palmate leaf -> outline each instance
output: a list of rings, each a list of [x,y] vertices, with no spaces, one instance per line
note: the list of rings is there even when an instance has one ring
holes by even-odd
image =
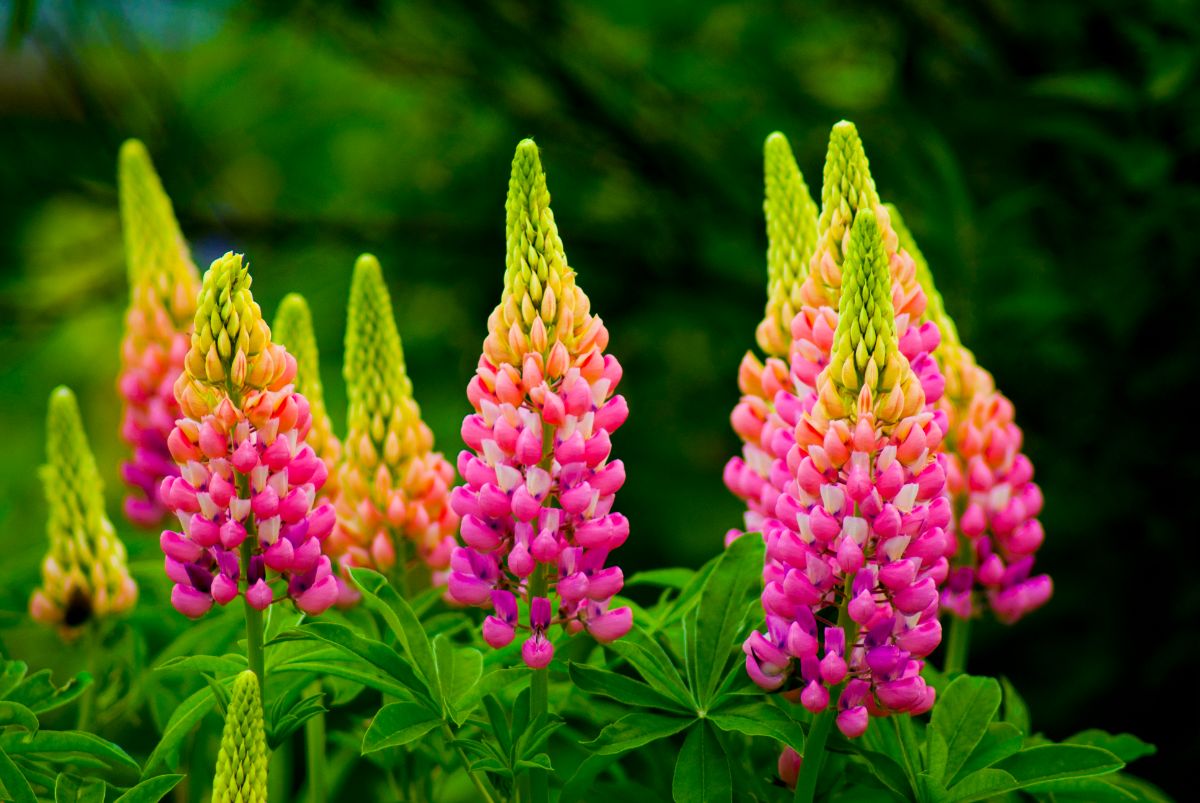
[[[54,803],[104,803],[106,792],[106,786],[104,782],[98,779],[82,779],[66,773],[60,773],[55,780],[54,791]]]
[[[716,731],[707,721],[697,721],[689,731],[676,763],[672,784],[672,795],[676,803],[719,803],[732,800],[732,782],[728,758]]]
[[[173,770],[179,767],[179,751],[184,740],[196,725],[215,707],[216,699],[212,689],[206,686],[192,694],[175,709],[164,729],[161,739],[147,760],[142,773],[142,779],[150,778],[163,766],[169,767]],[[232,685],[233,677],[219,681],[227,688]]]
[[[697,704],[688,686],[684,681],[673,660],[651,634],[643,630],[635,621],[634,627],[627,636],[609,645],[610,649],[634,667],[650,686],[670,698],[689,711],[696,711]]]
[[[804,735],[798,724],[778,708],[763,700],[752,702],[739,702],[735,699],[729,703],[708,714],[708,719],[717,727],[727,732],[734,732],[746,735],[771,738],[794,749],[803,755]]]
[[[1104,775],[1121,769],[1125,763],[1109,752],[1098,748],[1081,745],[1061,745],[1052,744],[1033,747],[1015,754],[992,766],[971,774],[949,789],[955,800],[965,802],[983,800],[996,795],[1060,780]]]
[[[682,705],[676,700],[656,690],[649,685],[630,677],[597,667],[572,662],[569,666],[569,672],[572,682],[579,688],[591,694],[599,694],[629,705],[660,709],[684,714],[689,713],[691,709]]]
[[[761,593],[764,541],[757,537],[744,537],[736,540],[719,558],[716,566],[703,587],[698,608],[695,637],[696,685],[693,689],[695,697],[707,708],[711,702],[715,691],[724,677],[731,655],[735,654],[738,639],[744,624],[747,604]]]
[[[0,747],[10,756],[37,756],[47,760],[65,762],[80,758],[94,757],[101,765],[120,772],[137,774],[140,770],[139,764],[117,745],[91,733],[80,731],[56,731],[40,730],[35,733],[12,732],[0,734]]]
[[[385,674],[413,694],[434,704],[433,692],[423,679],[419,677],[408,660],[384,643],[358,634],[356,630],[344,625],[328,622],[311,622],[284,632],[276,641],[300,638],[310,638],[338,648],[365,661]]]
[[[930,770],[938,780],[953,778],[973,751],[986,732],[1001,703],[1001,686],[992,678],[959,675],[945,688],[933,709],[930,726],[945,743],[944,764],[942,754],[938,752],[938,767],[931,762]]]
[[[670,716],[646,712],[636,711],[622,717],[615,722],[605,727],[595,739],[583,744],[595,753],[601,755],[609,755],[623,753],[678,733],[694,722],[694,718]]]
[[[1067,744],[1077,744],[1093,746],[1106,750],[1127,763],[1131,762],[1139,758],[1155,754],[1158,750],[1155,746],[1145,742],[1128,733],[1110,734],[1100,729],[1089,729],[1074,735],[1063,741]]]
[[[386,748],[402,746],[420,738],[442,724],[442,715],[422,703],[412,702],[399,702],[385,705],[377,712],[364,736],[361,750],[364,755]]]
[[[177,774],[168,774],[146,779],[142,781],[122,794],[112,803],[157,803],[165,797],[185,776]]]
[[[1005,722],[992,722],[956,775],[946,785],[951,786],[972,773],[989,766],[1020,751],[1024,738],[1012,724]]]
[[[37,799],[29,782],[25,777],[21,770],[2,748],[0,748],[0,784],[7,793],[6,800],[11,800],[15,803],[37,803]]]
[[[475,648],[456,645],[446,633],[434,637],[433,646],[442,696],[446,703],[449,713],[457,724],[461,724],[478,702],[478,697],[471,697],[471,692],[479,682],[483,673],[483,657],[481,652]]]
[[[69,704],[85,692],[93,683],[92,675],[82,671],[60,688],[51,681],[51,671],[46,669],[25,677],[19,677],[2,697],[11,702],[25,706],[34,714],[42,714]],[[20,664],[20,675],[24,676],[24,664]]]
[[[0,702],[0,729],[10,726],[16,726],[28,731],[36,731],[39,727],[38,717],[27,707],[18,703],[8,701]]]

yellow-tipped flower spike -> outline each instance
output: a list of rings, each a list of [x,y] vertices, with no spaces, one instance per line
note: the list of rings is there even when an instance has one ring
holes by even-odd
[[[268,754],[264,728],[263,708],[258,679],[253,671],[245,670],[235,679],[226,715],[213,786],[212,803],[266,803],[268,783]]]
[[[768,356],[786,358],[792,340],[791,321],[802,305],[800,289],[807,274],[808,264],[816,245],[818,211],[785,136],[778,131],[768,136],[764,146],[765,199],[764,203],[768,240],[768,298],[765,317],[756,330],[758,344]]]
[[[321,494],[330,498],[336,498],[337,486],[335,480],[341,452],[341,444],[335,433],[325,405],[319,365],[319,354],[309,306],[303,296],[297,293],[290,293],[282,300],[276,313],[273,326],[273,340],[286,348],[296,359],[297,371],[294,383],[296,391],[308,401],[313,426],[305,439],[330,470],[330,480],[326,482]]]
[[[143,144],[131,139],[121,147],[118,171],[119,192],[131,294],[121,351],[122,363],[118,387],[124,406],[121,434],[132,450],[132,458],[123,465],[123,475],[131,491],[125,502],[126,515],[136,524],[148,527],[160,524],[167,513],[157,491],[163,477],[178,475],[165,444],[180,410],[173,393],[174,382],[182,372],[199,289],[198,276],[167,197]]]
[[[33,618],[44,625],[57,627],[64,638],[72,638],[91,620],[125,612],[133,606],[137,597],[137,588],[128,571],[125,550],[105,512],[102,481],[84,431],[75,396],[67,387],[58,387],[51,393],[47,423],[47,463],[41,471],[49,512],[47,531],[51,545],[42,565],[42,585],[31,595],[30,610]]]
[[[587,353],[594,343],[603,349],[607,342],[607,332],[597,318],[591,316],[587,296],[575,285],[575,274],[568,264],[550,206],[550,197],[537,146],[530,138],[519,143],[513,161],[506,205],[506,229],[507,251],[503,294],[500,303],[489,318],[489,334],[484,345],[484,356],[495,366],[508,364],[521,368],[526,352],[538,354],[546,361],[546,379],[561,376],[567,369],[561,358],[550,359],[556,343],[563,343],[562,357]]]
[[[433,433],[422,419],[405,366],[403,351],[390,298],[377,258],[363,254],[355,264],[349,303],[344,367],[348,399],[347,434],[338,475],[337,528],[327,544],[331,554],[345,566],[368,566],[386,572],[392,571],[405,542],[412,542],[422,560],[435,569],[448,565],[458,519],[448,505],[448,494],[454,478],[454,470],[441,454],[433,451]]]
[[[925,395],[919,380],[900,350],[896,329],[896,318],[891,297],[891,277],[881,228],[873,210],[862,210],[857,213],[849,236],[842,276],[843,282],[833,348],[824,383],[819,388],[820,398],[831,417],[839,418],[847,415],[859,397],[872,400],[872,411],[881,422],[892,423],[917,412],[925,403]]]

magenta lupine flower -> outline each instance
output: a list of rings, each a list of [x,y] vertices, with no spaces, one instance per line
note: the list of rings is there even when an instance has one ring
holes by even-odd
[[[270,332],[250,292],[251,279],[240,255],[228,254],[215,261],[204,276],[191,343],[175,392],[183,414],[167,441],[182,476],[163,479],[160,496],[181,522],[181,531],[163,531],[161,538],[167,575],[175,582],[171,602],[188,617],[202,616],[215,602],[225,606],[243,592],[249,605],[260,610],[288,596],[307,614],[327,609],[338,596],[338,584],[321,545],[334,526],[334,510],[329,503],[313,509],[314,498],[327,477],[327,469],[304,439],[313,424],[307,400],[293,389],[296,361],[283,347],[271,342]]]
[[[526,664],[535,669],[545,667],[554,656],[548,628],[559,623],[571,634],[586,630],[601,642],[620,638],[632,627],[631,609],[608,607],[624,583],[620,567],[606,566],[609,556],[629,535],[629,520],[612,510],[615,494],[626,478],[622,461],[610,461],[611,437],[628,416],[625,400],[614,392],[623,372],[615,357],[603,354],[609,336],[568,266],[549,204],[550,199],[536,145],[527,139],[516,148],[506,207],[508,254],[502,300],[492,314],[479,365],[467,391],[475,412],[464,419],[461,435],[469,449],[458,456],[458,470],[467,482],[452,492],[452,509],[462,517],[460,532],[465,545],[452,552],[448,590],[459,603],[495,609],[484,623],[484,639],[495,648],[510,643],[518,630],[528,631],[521,651]],[[528,602],[528,622],[519,622],[517,598]]]
[[[747,671],[758,686],[783,691],[815,713],[836,704],[838,729],[852,739],[865,731],[870,715],[925,712],[933,705],[935,691],[919,677],[924,657],[940,643],[937,587],[946,577],[953,540],[947,531],[951,516],[942,458],[937,454],[943,435],[938,415],[928,410],[923,380],[905,354],[893,301],[904,289],[893,273],[895,260],[874,209],[859,210],[845,243],[843,264],[838,271],[838,310],[827,363],[813,380],[817,389],[810,406],[791,422],[794,442],[786,451],[787,480],[776,504],[775,517],[763,523],[768,557],[762,598],[768,632],[752,634],[745,644]]]
[[[122,466],[122,476],[130,490],[124,505],[126,516],[136,525],[149,528],[161,526],[168,512],[158,493],[162,478],[179,474],[166,443],[180,410],[174,395],[174,383],[182,371],[199,288],[197,273],[181,234],[171,206],[143,144],[129,139],[121,148],[119,160],[119,192],[131,294],[121,348],[121,371],[117,387],[123,403],[121,435],[133,452]]]
[[[1015,421],[1014,404],[999,392],[990,373],[978,365],[971,351],[964,346],[934,284],[927,264],[899,216],[892,210],[895,227],[906,250],[914,256],[918,277],[930,302],[925,316],[939,327],[943,339],[933,354],[944,375],[946,392],[937,407],[947,416],[946,459],[947,485],[958,514],[957,530],[966,540],[952,562],[952,571],[941,593],[941,608],[963,619],[977,614],[976,591],[981,591],[998,620],[1010,624],[1048,601],[1054,589],[1049,575],[1032,575],[1034,556],[1045,538],[1038,516],[1044,503],[1041,491],[1033,479],[1033,464],[1021,451],[1023,436]]]

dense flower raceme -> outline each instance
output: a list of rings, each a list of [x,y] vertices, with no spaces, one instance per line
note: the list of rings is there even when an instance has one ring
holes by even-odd
[[[616,358],[603,354],[609,338],[601,319],[590,313],[588,298],[575,283],[550,208],[550,198],[536,145],[527,139],[516,148],[507,201],[507,258],[503,296],[491,317],[476,375],[467,388],[475,412],[463,421],[462,435],[470,450],[460,453],[458,467],[467,484],[454,489],[451,500],[462,518],[461,535],[467,546],[454,550],[448,591],[457,602],[495,609],[483,624],[484,639],[496,649],[511,643],[518,629],[527,632],[521,653],[527,666],[537,669],[550,663],[554,650],[547,630],[559,623],[571,634],[585,629],[603,643],[622,637],[633,624],[630,608],[608,609],[612,598],[624,585],[620,567],[605,567],[610,553],[627,539],[630,524],[622,514],[612,512],[614,496],[625,480],[623,463],[609,460],[612,433],[625,421],[628,411],[624,398],[614,393],[622,373]],[[528,620],[521,622],[518,598],[527,602]]]
[[[965,619],[976,613],[975,589],[981,589],[998,620],[1011,624],[1046,602],[1053,592],[1052,580],[1046,575],[1032,575],[1035,554],[1045,538],[1038,516],[1043,504],[1041,489],[1032,481],[1033,465],[1021,451],[1022,432],[1015,422],[1013,403],[997,390],[991,374],[977,364],[971,351],[964,347],[932,281],[930,269],[895,210],[891,210],[903,247],[914,256],[921,282],[929,299],[927,317],[938,325],[943,337],[934,355],[946,379],[946,392],[939,404],[949,421],[946,439],[947,481],[957,516],[957,530],[965,539],[952,563],[951,574],[941,592],[941,608]]]
[[[942,459],[936,455],[943,435],[940,416],[928,410],[923,383],[903,353],[892,299],[896,294],[885,233],[874,209],[863,209],[855,217],[839,272],[840,298],[830,360],[815,380],[818,397],[810,410],[794,412],[796,447],[788,453],[789,482],[764,530],[768,559],[763,597],[768,632],[752,634],[745,644],[747,670],[754,681],[767,690],[785,689],[814,713],[837,704],[837,726],[849,738],[863,734],[871,715],[924,712],[933,705],[934,692],[919,675],[923,660],[940,642],[937,587],[948,572],[950,505],[944,493],[945,475]],[[836,624],[824,617],[835,610]]]
[[[788,304],[778,306],[784,313],[793,310],[786,364],[777,352],[782,338],[764,338],[763,331],[775,331],[779,317],[768,303],[768,317],[759,328],[759,341],[769,355],[764,365],[748,352],[739,369],[739,386],[744,395],[732,414],[732,424],[744,443],[743,456],[731,459],[725,469],[725,484],[747,503],[746,529],[764,530],[792,477],[787,458],[795,443],[793,429],[798,415],[814,405],[817,376],[828,363],[838,316],[837,310],[849,224],[859,209],[873,210],[881,230],[892,283],[892,296],[900,349],[920,379],[931,410],[942,394],[944,381],[931,353],[939,341],[937,325],[920,319],[926,308],[926,296],[918,281],[913,257],[902,248],[876,191],[858,133],[852,123],[842,121],[833,128],[823,173],[822,208],[815,230],[815,246],[806,245],[812,211],[807,192],[782,135],[772,135],[767,144],[767,198],[770,284],[775,287],[775,274],[786,276]],[[787,272],[770,266],[781,254],[809,254],[807,271],[791,256]],[[791,220],[791,224],[772,223],[773,219]],[[734,529],[727,537],[727,541],[741,534]]]
[[[212,803],[266,803],[268,796],[268,753],[265,733],[263,707],[258,679],[253,671],[245,670],[236,676],[226,711],[226,718],[219,750],[213,786]]]
[[[47,445],[48,461],[41,471],[49,510],[47,532],[51,546],[42,564],[42,583],[30,600],[31,616],[40,623],[58,628],[63,637],[72,638],[93,620],[125,612],[137,601],[137,586],[128,572],[125,549],[105,513],[102,482],[84,431],[76,399],[67,387],[59,387],[51,393],[47,423]]]
[[[121,350],[121,372],[117,386],[124,405],[121,435],[132,449],[132,456],[122,467],[123,478],[131,490],[125,501],[125,514],[134,523],[147,528],[161,525],[168,511],[158,494],[162,478],[180,475],[166,445],[180,411],[174,395],[174,382],[182,372],[199,289],[198,276],[167,197],[143,145],[134,139],[123,144],[119,159],[119,191],[131,293]]]
[[[341,444],[335,433],[325,405],[323,387],[320,374],[319,355],[310,309],[304,297],[297,293],[290,293],[281,301],[272,325],[272,339],[283,346],[296,360],[297,368],[294,384],[295,390],[308,401],[312,424],[305,441],[325,464],[329,474],[325,484],[318,494],[318,501],[337,498],[336,472],[340,461]]]
[[[178,517],[183,530],[161,533],[167,575],[175,582],[171,600],[177,609],[192,618],[205,614],[215,601],[223,606],[244,592],[248,604],[261,610],[276,600],[276,585],[305,612],[318,613],[329,607],[338,595],[338,582],[321,547],[334,525],[333,505],[312,506],[328,470],[305,440],[312,424],[308,401],[293,389],[296,361],[282,346],[272,343],[270,330],[250,292],[251,277],[240,255],[230,253],[214,261],[205,274],[185,368],[175,387],[182,414],[168,440],[171,452],[181,469],[181,476],[163,479],[162,498]]]
[[[410,556],[414,553],[433,570],[447,569],[459,519],[449,505],[449,491],[454,481],[454,469],[441,453],[433,451],[433,433],[422,419],[405,366],[404,357],[390,298],[377,259],[363,254],[356,263],[352,279],[347,326],[344,369],[348,398],[347,435],[338,472],[337,527],[329,542],[329,553],[345,567],[372,567],[407,584]],[[350,584],[344,584],[343,605],[358,598]]]

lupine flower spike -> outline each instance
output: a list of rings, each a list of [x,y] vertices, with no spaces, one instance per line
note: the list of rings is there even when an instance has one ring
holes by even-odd
[[[268,753],[265,735],[263,707],[258,679],[253,671],[245,670],[235,679],[228,707],[218,756],[212,796],[213,803],[267,803]]]
[[[318,495],[318,501],[337,499],[336,473],[340,460],[341,444],[334,431],[325,404],[319,364],[319,356],[310,309],[304,297],[297,293],[289,293],[281,302],[277,310],[272,328],[273,339],[287,349],[296,358],[297,370],[294,382],[295,390],[308,401],[313,424],[305,440],[324,463],[329,473],[326,483]]]
[[[449,506],[449,492],[454,480],[454,469],[441,453],[433,451],[433,433],[422,419],[406,369],[390,298],[378,261],[371,255],[362,255],[356,263],[352,279],[347,326],[344,369],[348,398],[347,433],[338,477],[337,526],[330,541],[331,553],[343,567],[370,567],[395,577],[405,586],[412,553],[433,570],[447,569],[459,519]],[[349,583],[343,586],[343,605],[357,598]]]
[[[919,677],[924,658],[940,641],[937,585],[947,576],[950,509],[944,493],[944,471],[935,456],[943,435],[937,419],[926,407],[925,390],[902,349],[893,299],[898,290],[889,267],[889,254],[877,214],[870,208],[857,211],[837,274],[839,305],[829,361],[816,378],[817,402],[800,416],[788,462],[793,476],[764,535],[770,560],[763,597],[768,632],[754,632],[744,645],[747,670],[754,681],[767,690],[783,690],[814,713],[837,705],[836,725],[848,738],[865,732],[870,715],[925,712],[933,705],[935,691]],[[836,624],[826,615],[835,611]]]
[[[946,393],[939,405],[950,421],[946,437],[947,483],[957,515],[957,531],[966,537],[952,563],[951,575],[941,593],[941,607],[964,619],[976,614],[975,591],[981,590],[999,621],[1011,624],[1046,602],[1054,591],[1049,575],[1032,575],[1035,554],[1044,539],[1043,529],[1037,518],[1044,501],[1040,490],[1032,480],[1034,466],[1021,451],[1022,433],[1014,421],[1014,404],[996,389],[992,375],[977,364],[971,351],[964,347],[938,293],[927,264],[898,214],[892,209],[893,221],[903,246],[916,260],[918,275],[929,299],[927,317],[939,326],[943,338],[934,355],[946,379]]]
[[[815,247],[818,212],[785,136],[777,131],[767,138],[764,148],[765,200],[764,205],[767,233],[768,298],[764,318],[757,328],[757,341],[766,356],[765,364],[750,349],[746,352],[739,369],[739,386],[743,396],[732,416],[733,427],[744,442],[742,456],[731,458],[725,469],[725,481],[729,488],[748,504],[745,527],[752,531],[761,529],[764,516],[773,515],[773,495],[769,489],[772,458],[769,443],[761,442],[765,424],[773,411],[776,394],[782,391],[794,396],[796,391],[791,379],[788,362],[792,342],[791,323],[801,305],[799,291],[807,274],[808,264]],[[727,542],[740,535],[741,530],[730,530]]]
[[[166,444],[179,413],[173,385],[182,372],[199,289],[198,276],[167,197],[143,144],[135,139],[123,144],[119,159],[119,194],[131,293],[121,350],[122,364],[118,387],[124,405],[121,435],[132,449],[132,456],[122,467],[123,478],[131,490],[125,501],[125,514],[134,524],[150,528],[161,525],[168,511],[158,494],[162,478],[180,475]]]
[[[90,621],[127,612],[136,602],[138,588],[128,572],[125,549],[105,513],[102,482],[84,431],[75,396],[67,387],[59,387],[51,393],[47,423],[47,445],[48,461],[41,473],[49,509],[48,532],[50,548],[42,564],[42,585],[31,595],[30,610],[32,617],[41,624],[56,627],[65,639],[75,638]]]
[[[605,567],[610,553],[629,537],[629,520],[612,510],[615,494],[626,479],[622,462],[609,460],[612,436],[629,414],[624,398],[614,393],[623,372],[615,357],[604,354],[609,333],[591,308],[567,261],[550,206],[550,198],[536,143],[525,139],[516,149],[507,198],[507,258],[502,299],[491,316],[480,362],[466,392],[475,412],[464,419],[461,433],[469,450],[460,453],[458,467],[467,484],[453,489],[453,507],[462,516],[461,535],[467,546],[454,550],[448,591],[457,602],[495,609],[482,626],[485,640],[495,648],[505,647],[522,630],[524,663],[535,670],[547,666],[554,654],[549,628],[557,623],[573,634],[585,630],[602,643],[622,637],[633,625],[630,608],[608,609],[611,600],[624,584],[620,567]]]
[[[240,255],[229,253],[215,261],[205,274],[184,371],[174,387],[182,412],[168,443],[182,476],[163,479],[161,496],[180,521],[181,531],[164,530],[161,540],[167,574],[175,583],[171,602],[184,614],[195,618],[207,612],[214,601],[224,606],[243,593],[248,604],[259,611],[288,596],[306,613],[320,613],[337,598],[338,585],[321,545],[334,527],[334,509],[328,502],[313,508],[315,496],[325,482],[327,469],[305,440],[313,424],[308,401],[293,388],[297,362],[283,347],[275,343],[250,290],[251,276]]]

